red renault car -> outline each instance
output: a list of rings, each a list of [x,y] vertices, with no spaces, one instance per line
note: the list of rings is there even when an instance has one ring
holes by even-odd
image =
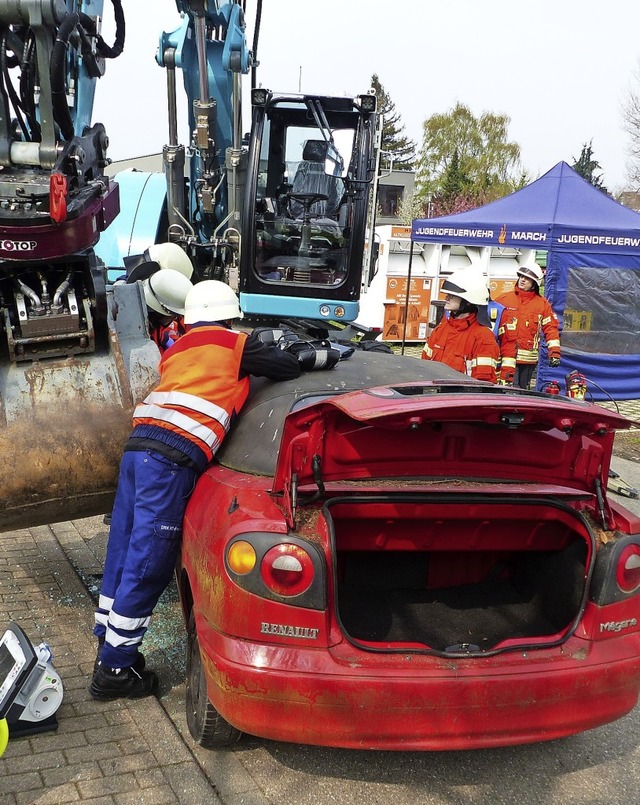
[[[640,687],[640,519],[606,496],[614,430],[634,425],[626,418],[584,401],[475,382],[442,365],[393,355],[359,351],[331,371],[311,372],[289,383],[256,383],[247,404],[214,463],[199,480],[186,513],[179,586],[188,630],[187,719],[193,738],[205,747],[232,745],[242,732],[280,741],[365,749],[445,750],[500,746],[553,739],[589,729],[624,716],[636,705]]]

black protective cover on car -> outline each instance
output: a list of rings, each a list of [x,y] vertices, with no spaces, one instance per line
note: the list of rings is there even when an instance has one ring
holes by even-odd
[[[253,378],[250,397],[217,455],[217,460],[226,467],[251,474],[272,475],[275,470],[277,455],[285,417],[298,399],[309,396],[324,397],[355,390],[391,384],[410,383],[414,381],[457,381],[474,384],[479,382],[461,374],[444,364],[406,356],[357,350],[347,361],[340,362],[330,371],[303,373],[297,380],[274,382],[261,378]]]

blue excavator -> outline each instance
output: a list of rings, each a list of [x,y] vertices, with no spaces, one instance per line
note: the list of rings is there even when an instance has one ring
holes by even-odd
[[[0,318],[3,331],[0,341],[0,531],[108,512],[113,499],[121,449],[130,429],[132,408],[157,380],[158,349],[148,336],[147,311],[139,285],[114,282],[125,270],[127,259],[162,241],[180,244],[194,264],[194,279],[220,279],[235,288],[249,322],[303,326],[316,334],[357,319],[370,191],[375,174],[376,96],[369,92],[355,97],[279,94],[256,84],[257,50],[262,8],[257,0],[252,47],[247,46],[246,3],[178,0],[179,26],[161,34],[157,58],[167,77],[168,142],[163,151],[163,172],[126,171],[108,179],[108,136],[102,124],[92,122],[94,91],[109,59],[118,58],[125,45],[125,16],[120,0],[111,0],[116,25],[112,44],[102,38],[103,0],[3,0],[0,4]],[[178,71],[187,97],[189,143],[178,142]],[[251,118],[249,133],[243,130],[241,95],[243,81],[250,80]]]

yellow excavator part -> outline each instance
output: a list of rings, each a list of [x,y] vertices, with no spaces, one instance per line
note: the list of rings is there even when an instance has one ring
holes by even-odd
[[[0,757],[3,755],[5,750],[8,743],[9,736],[9,732],[7,723],[6,719],[0,719]]]

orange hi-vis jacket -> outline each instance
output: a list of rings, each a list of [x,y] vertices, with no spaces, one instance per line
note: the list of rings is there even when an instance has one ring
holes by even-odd
[[[214,325],[195,328],[182,335],[170,349],[163,353],[160,362],[160,383],[134,411],[134,437],[138,426],[156,426],[187,439],[204,453],[207,461],[211,461],[230,426],[232,418],[243,407],[249,392],[249,377],[239,378],[241,361],[247,335]]]
[[[509,323],[505,325],[505,340],[512,340],[515,335],[515,359],[517,363],[533,364],[538,362],[540,329],[546,341],[550,358],[560,358],[560,339],[557,318],[548,300],[533,291],[523,291],[517,288],[498,297],[496,301],[506,307],[502,320]],[[504,357],[506,351],[503,346],[503,367],[505,364]]]
[[[497,379],[496,369],[500,353],[496,339],[491,329],[478,323],[476,313],[463,318],[454,318],[445,316],[433,331],[423,349],[421,358],[444,363],[456,370],[480,380],[485,380],[495,383]]]

